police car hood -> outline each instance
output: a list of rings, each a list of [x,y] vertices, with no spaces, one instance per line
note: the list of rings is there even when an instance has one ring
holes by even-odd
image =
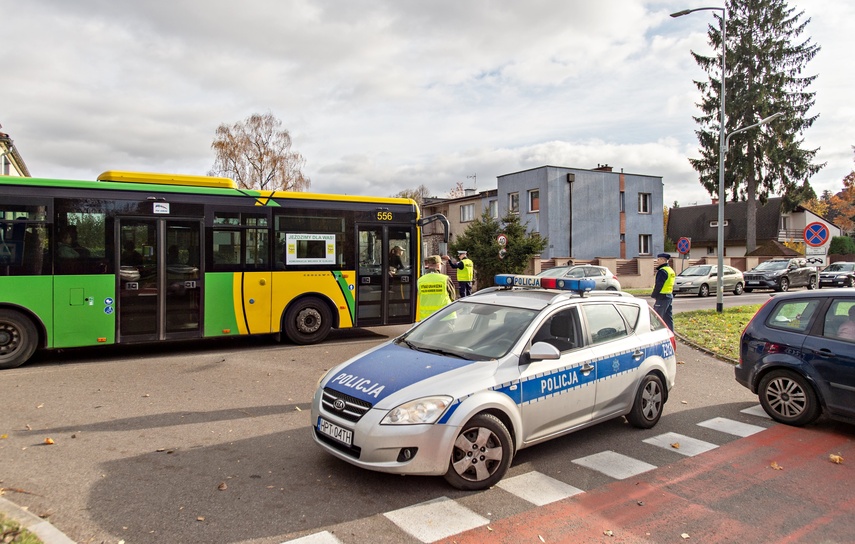
[[[445,394],[455,396],[455,391],[461,384],[472,383],[494,373],[497,361],[476,361],[418,351],[402,345],[388,343],[351,359],[330,372],[323,386],[352,396],[371,404],[376,408],[382,408],[387,404],[382,401],[389,399],[389,409],[403,402],[424,396]],[[395,394],[412,386],[417,390],[398,399]]]

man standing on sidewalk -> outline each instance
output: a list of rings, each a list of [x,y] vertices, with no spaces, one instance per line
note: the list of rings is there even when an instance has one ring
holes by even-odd
[[[654,309],[672,332],[674,331],[672,308],[673,296],[673,286],[675,282],[675,271],[670,267],[669,262],[671,258],[670,254],[666,253],[657,254],[655,284],[651,295],[655,300]]]
[[[455,263],[452,258],[448,255],[450,267],[458,270],[457,275],[459,294],[460,298],[471,295],[472,293],[472,283],[474,276],[474,263],[468,258],[466,249],[458,251],[458,259]]]

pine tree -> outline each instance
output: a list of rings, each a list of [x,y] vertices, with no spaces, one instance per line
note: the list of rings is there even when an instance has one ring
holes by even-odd
[[[548,241],[537,233],[526,233],[526,225],[521,223],[519,215],[510,213],[499,222],[485,211],[481,217],[472,222],[462,234],[455,237],[454,242],[450,244],[449,251],[454,256],[458,250],[465,250],[474,265],[477,284],[479,288],[494,286],[494,275],[504,273],[520,273],[524,271],[532,256],[539,254],[546,248]],[[503,249],[496,239],[500,233],[507,237],[507,244]],[[499,254],[502,249],[506,250],[500,259]]]
[[[802,135],[819,116],[807,114],[815,101],[815,93],[807,91],[816,75],[803,75],[807,64],[821,48],[809,38],[799,41],[810,19],[803,19],[804,12],[789,8],[785,0],[727,0],[725,99],[726,112],[725,133],[729,134],[778,112],[784,115],[765,126],[745,131],[732,136],[725,160],[725,200],[729,194],[732,201],[747,200],[747,251],[756,248],[756,200],[765,203],[770,194],[781,194],[788,209],[816,196],[808,179],[825,165],[813,162],[818,149],[804,149]],[[701,159],[689,159],[710,195],[718,195],[721,73],[721,56],[704,56],[693,52],[694,59],[709,74],[709,80],[694,82],[702,94],[701,114],[694,118],[700,127],[696,132],[700,145]],[[721,52],[721,17],[717,14],[718,24],[709,26],[708,42],[714,50]]]

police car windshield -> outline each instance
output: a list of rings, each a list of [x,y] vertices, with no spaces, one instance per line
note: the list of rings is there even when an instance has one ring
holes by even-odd
[[[488,360],[504,357],[518,341],[522,334],[538,313],[536,310],[466,301],[462,299],[438,311],[403,336],[401,340],[413,349],[440,353],[445,352],[449,355],[462,357],[473,360]]]

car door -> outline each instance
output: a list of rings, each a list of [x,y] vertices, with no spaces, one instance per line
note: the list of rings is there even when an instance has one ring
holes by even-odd
[[[639,369],[647,355],[639,344],[638,336],[628,325],[619,309],[613,303],[589,301],[581,304],[581,312],[589,334],[594,360],[592,364],[595,368],[597,389],[592,416],[593,420],[603,419],[628,411],[634,399],[636,387],[639,379]]]
[[[850,307],[855,306],[855,297],[832,300],[825,315],[821,335],[812,334],[806,337],[803,346],[805,361],[813,367],[823,383],[826,406],[830,412],[850,417],[855,417],[855,339],[841,337],[838,333],[841,324],[849,319],[848,314]]]
[[[561,354],[558,360],[537,360],[522,366],[520,378],[522,403],[521,408],[525,443],[541,440],[566,430],[588,423],[591,419],[592,409],[596,395],[596,372],[592,362],[594,356],[590,346],[586,345],[581,321],[577,309],[573,306],[553,313],[543,321],[529,343],[546,342],[558,348]]]
[[[608,286],[607,283],[607,278],[602,268],[591,266],[586,266],[584,269],[584,274],[586,278],[595,281],[595,290],[606,290]]]

